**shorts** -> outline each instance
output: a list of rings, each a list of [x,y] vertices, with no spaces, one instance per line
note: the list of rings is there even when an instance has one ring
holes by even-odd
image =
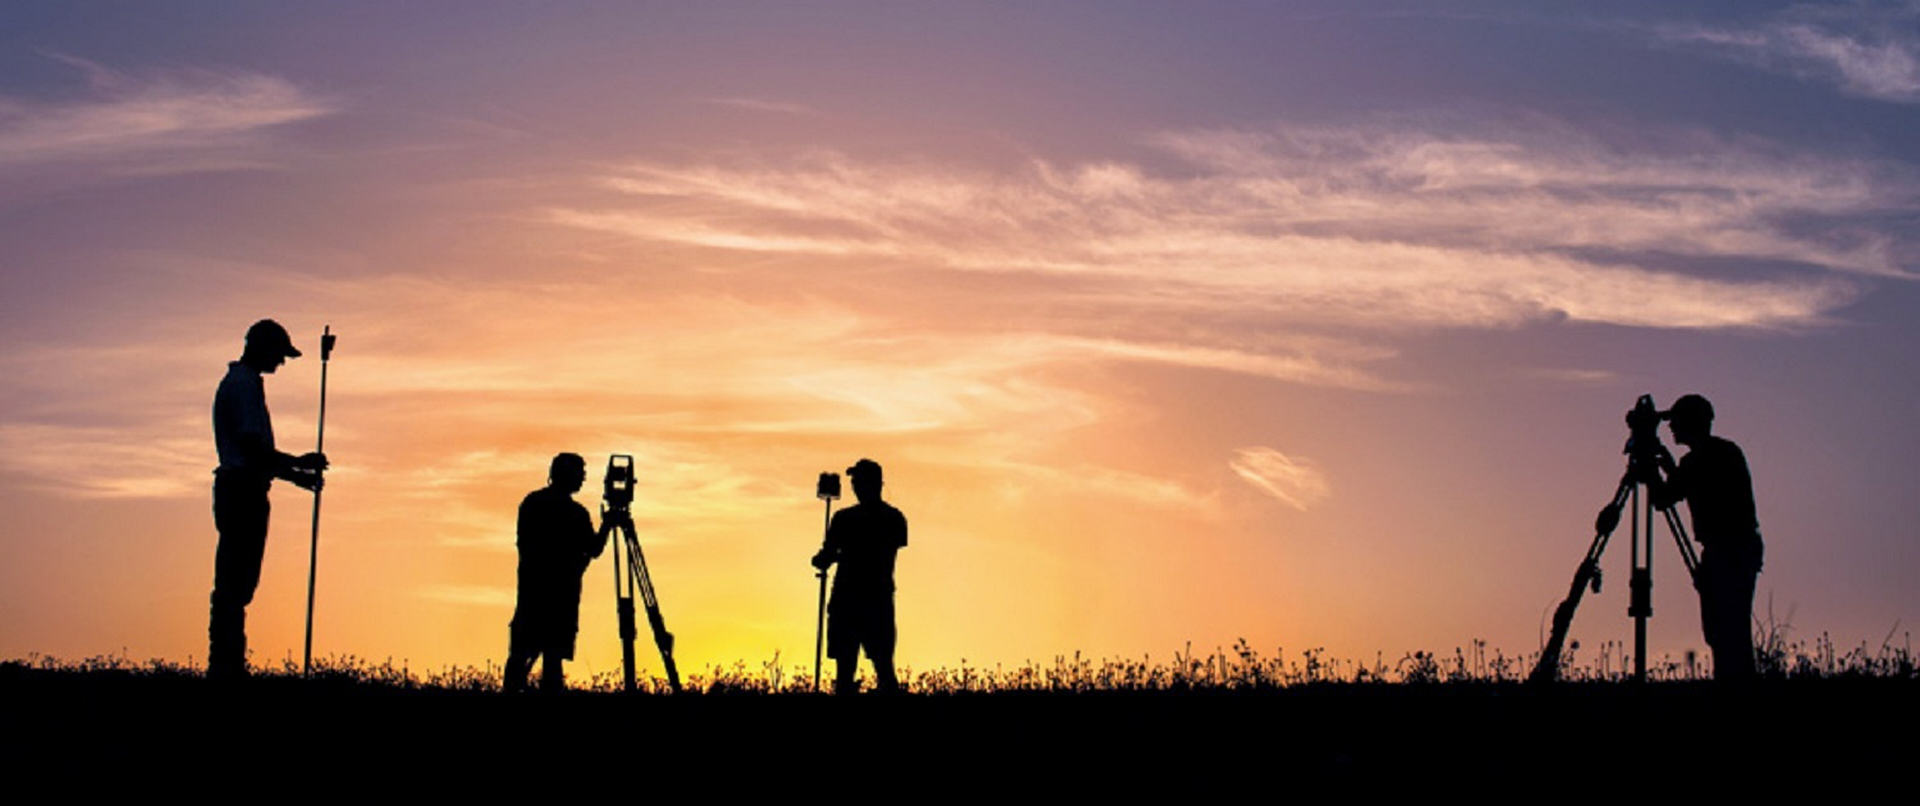
[[[892,593],[876,596],[850,596],[836,592],[828,608],[827,655],[837,660],[856,657],[863,648],[870,659],[890,659],[895,648],[896,636]]]

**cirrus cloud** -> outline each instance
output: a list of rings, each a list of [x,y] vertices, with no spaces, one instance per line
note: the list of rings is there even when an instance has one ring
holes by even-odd
[[[1230,469],[1249,484],[1296,509],[1304,511],[1328,497],[1332,491],[1326,476],[1310,462],[1300,457],[1291,457],[1271,447],[1257,446],[1238,449],[1228,464]]]
[[[895,268],[1055,276],[1084,281],[1076,293],[1171,310],[1253,314],[1294,325],[1398,330],[1429,327],[1501,328],[1554,319],[1661,328],[1773,328],[1818,325],[1857,296],[1863,276],[1912,277],[1906,235],[1871,222],[1891,211],[1911,211],[1916,185],[1905,173],[1875,164],[1799,157],[1749,145],[1702,141],[1678,153],[1626,153],[1555,130],[1471,138],[1416,130],[1297,129],[1163,133],[1148,140],[1177,165],[1163,171],[1114,161],[1062,166],[1038,159],[1020,170],[993,172],[926,165],[865,163],[839,154],[813,154],[781,163],[631,164],[600,181],[631,199],[622,205],[550,207],[545,220],[573,227],[712,249],[865,261]],[[1687,270],[1674,264],[1752,266],[1745,270]]]
[[[1778,12],[1762,23],[1749,26],[1668,26],[1659,32],[1662,38],[1672,42],[1705,46],[1727,58],[1837,86],[1844,94],[1897,103],[1920,103],[1920,32],[1920,3],[1910,1],[1902,4],[1858,3],[1829,6],[1798,6]]]
[[[0,97],[0,165],[80,161],[139,155],[152,159],[161,154],[204,154],[231,150],[249,143],[251,137],[263,129],[318,117],[335,111],[335,105],[279,77],[253,72],[198,69],[131,74],[72,57],[56,57],[86,72],[89,90],[83,97],[48,101]]]

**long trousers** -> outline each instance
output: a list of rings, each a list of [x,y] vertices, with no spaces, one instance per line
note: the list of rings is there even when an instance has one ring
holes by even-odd
[[[1755,675],[1755,651],[1752,636],[1751,610],[1760,564],[1757,549],[1709,548],[1703,554],[1699,565],[1697,586],[1700,594],[1703,635],[1712,652],[1715,678],[1722,680],[1744,680]]]
[[[213,515],[219,537],[215,560],[214,584],[210,600],[208,671],[210,676],[244,676],[246,672],[247,639],[245,633],[246,607],[252,602],[259,581],[269,520],[268,481],[217,474],[213,489]]]

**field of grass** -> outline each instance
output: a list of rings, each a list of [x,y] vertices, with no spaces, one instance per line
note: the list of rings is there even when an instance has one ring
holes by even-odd
[[[1455,686],[1504,687],[1524,681],[1539,656],[1511,657],[1478,641],[1445,654],[1414,650],[1389,663],[1381,655],[1370,661],[1330,658],[1320,649],[1264,654],[1243,640],[1230,647],[1199,655],[1190,645],[1167,661],[1087,658],[1078,653],[1014,667],[961,665],[930,670],[900,669],[900,680],[908,693],[926,695],[1034,693],[1268,693],[1308,687]],[[1843,651],[1825,633],[1808,642],[1784,640],[1781,631],[1764,631],[1756,643],[1759,672],[1764,681],[1857,680],[1920,681],[1920,671],[1907,634],[1890,635],[1877,647],[1865,643]],[[448,693],[499,692],[502,672],[497,665],[455,667],[421,672],[389,659],[377,662],[353,656],[318,658],[312,680],[303,680],[299,664],[289,657],[275,666],[254,666],[255,679],[263,684],[297,681],[309,686]],[[38,655],[0,663],[0,682],[53,675],[174,681],[200,678],[203,671],[190,665],[159,659],[137,662],[115,654],[73,661]],[[683,695],[807,695],[814,685],[810,666],[783,666],[777,655],[766,663],[711,667],[686,676]],[[1573,684],[1630,682],[1633,670],[1632,656],[1624,645],[1608,642],[1589,654],[1574,640],[1561,657],[1560,680]],[[1711,669],[1700,659],[1662,658],[1648,664],[1650,680],[1663,683],[1699,683],[1711,680]],[[575,693],[619,693],[622,687],[618,671],[568,681]],[[643,694],[668,694],[667,681],[657,677],[640,681]],[[863,687],[872,687],[863,669]]]
[[[1580,773],[1604,764],[1734,765],[1759,771],[1775,764],[1886,774],[1912,760],[1920,675],[1905,644],[1840,650],[1820,638],[1809,644],[1768,646],[1762,681],[1736,690],[1716,685],[1682,662],[1655,664],[1655,682],[1641,687],[1626,681],[1631,667],[1612,646],[1570,659],[1565,682],[1545,689],[1523,684],[1529,662],[1478,647],[1365,662],[1326,659],[1318,650],[1264,655],[1246,646],[1162,661],[1100,661],[1070,655],[1023,667],[920,670],[904,676],[910,696],[839,698],[809,694],[811,670],[743,664],[689,674],[686,694],[667,697],[656,679],[645,696],[622,696],[611,677],[578,682],[570,697],[500,696],[497,669],[467,668],[428,672],[353,658],[328,658],[309,681],[289,661],[238,686],[216,686],[184,664],[105,657],[71,662],[42,657],[0,663],[0,705],[10,717],[1,752],[24,769],[191,767],[217,757],[264,775],[320,760],[337,768],[384,769],[395,775],[452,767],[514,771],[595,763],[651,765],[724,778],[736,764],[801,776],[847,763],[849,751],[889,775],[936,775],[983,764],[996,775],[1012,769],[1059,786],[1125,790],[1126,775],[1210,787],[1282,770],[1357,778],[1401,770],[1482,774]]]

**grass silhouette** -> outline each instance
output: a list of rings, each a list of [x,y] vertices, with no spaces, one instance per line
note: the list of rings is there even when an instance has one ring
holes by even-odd
[[[1369,662],[1329,657],[1322,648],[1264,654],[1244,640],[1203,655],[1186,647],[1167,660],[1092,658],[1076,653],[1016,666],[973,666],[963,659],[957,667],[900,671],[902,684],[907,693],[927,695],[1017,693],[1034,694],[1267,692],[1320,687],[1518,686],[1538,656],[1510,656],[1477,640],[1448,654],[1412,650],[1389,664],[1381,655]],[[1789,627],[1767,620],[1755,644],[1762,681],[1861,680],[1920,681],[1920,672],[1906,632],[1896,644],[1891,633],[1877,647],[1864,643],[1842,651],[1825,632],[1808,642],[1789,640]],[[310,681],[291,657],[272,667],[255,667],[256,680],[268,684],[296,682],[321,687],[456,693],[499,692],[502,671],[496,663],[415,672],[407,663],[338,655],[316,659]],[[193,663],[155,659],[138,662],[114,653],[70,661],[37,654],[0,663],[0,682],[50,676],[167,681],[198,680],[204,671]],[[783,665],[777,655],[761,664],[714,665],[687,675],[684,691],[698,695],[799,695],[811,693],[811,667]],[[1633,663],[1626,646],[1606,641],[1590,654],[1575,640],[1562,655],[1561,680],[1577,684],[1625,683],[1631,679]],[[1665,657],[1648,664],[1649,677],[1655,682],[1697,682],[1711,679],[1711,666],[1690,655],[1680,659]],[[621,690],[621,674],[615,669],[568,682],[576,692],[613,693]],[[639,686],[644,693],[665,694],[665,679],[643,677]],[[864,668],[860,679],[869,689],[872,682]]]
[[[181,774],[251,775],[277,788],[291,781],[431,780],[437,785],[524,783],[550,788],[594,770],[632,771],[736,794],[741,786],[832,786],[850,762],[904,786],[996,787],[1017,778],[1074,793],[1138,794],[1142,787],[1269,793],[1295,773],[1371,783],[1394,780],[1525,780],[1548,773],[1575,777],[1644,764],[1651,751],[1704,767],[1881,774],[1909,762],[1910,743],[1886,740],[1886,727],[1920,721],[1920,676],[1905,638],[1841,650],[1825,634],[1806,644],[1787,641],[1763,642],[1763,680],[1739,689],[1715,685],[1704,665],[1665,661],[1651,666],[1652,685],[1628,684],[1632,661],[1614,644],[1566,655],[1566,683],[1540,689],[1522,683],[1531,661],[1474,643],[1447,653],[1415,652],[1363,662],[1332,658],[1320,649],[1260,653],[1243,641],[1208,653],[1183,648],[1167,659],[1094,659],[1079,653],[1014,667],[961,665],[902,674],[909,696],[841,698],[810,693],[811,668],[770,661],[710,667],[686,676],[686,695],[667,695],[663,680],[645,680],[645,696],[623,696],[615,672],[578,680],[569,696],[500,695],[500,667],[491,664],[429,671],[351,656],[319,657],[311,680],[290,657],[238,686],[214,685],[196,663],[102,655],[73,661],[40,655],[0,663],[0,711],[8,715],[0,752],[15,769],[84,780],[110,769],[118,781],[180,780]]]

